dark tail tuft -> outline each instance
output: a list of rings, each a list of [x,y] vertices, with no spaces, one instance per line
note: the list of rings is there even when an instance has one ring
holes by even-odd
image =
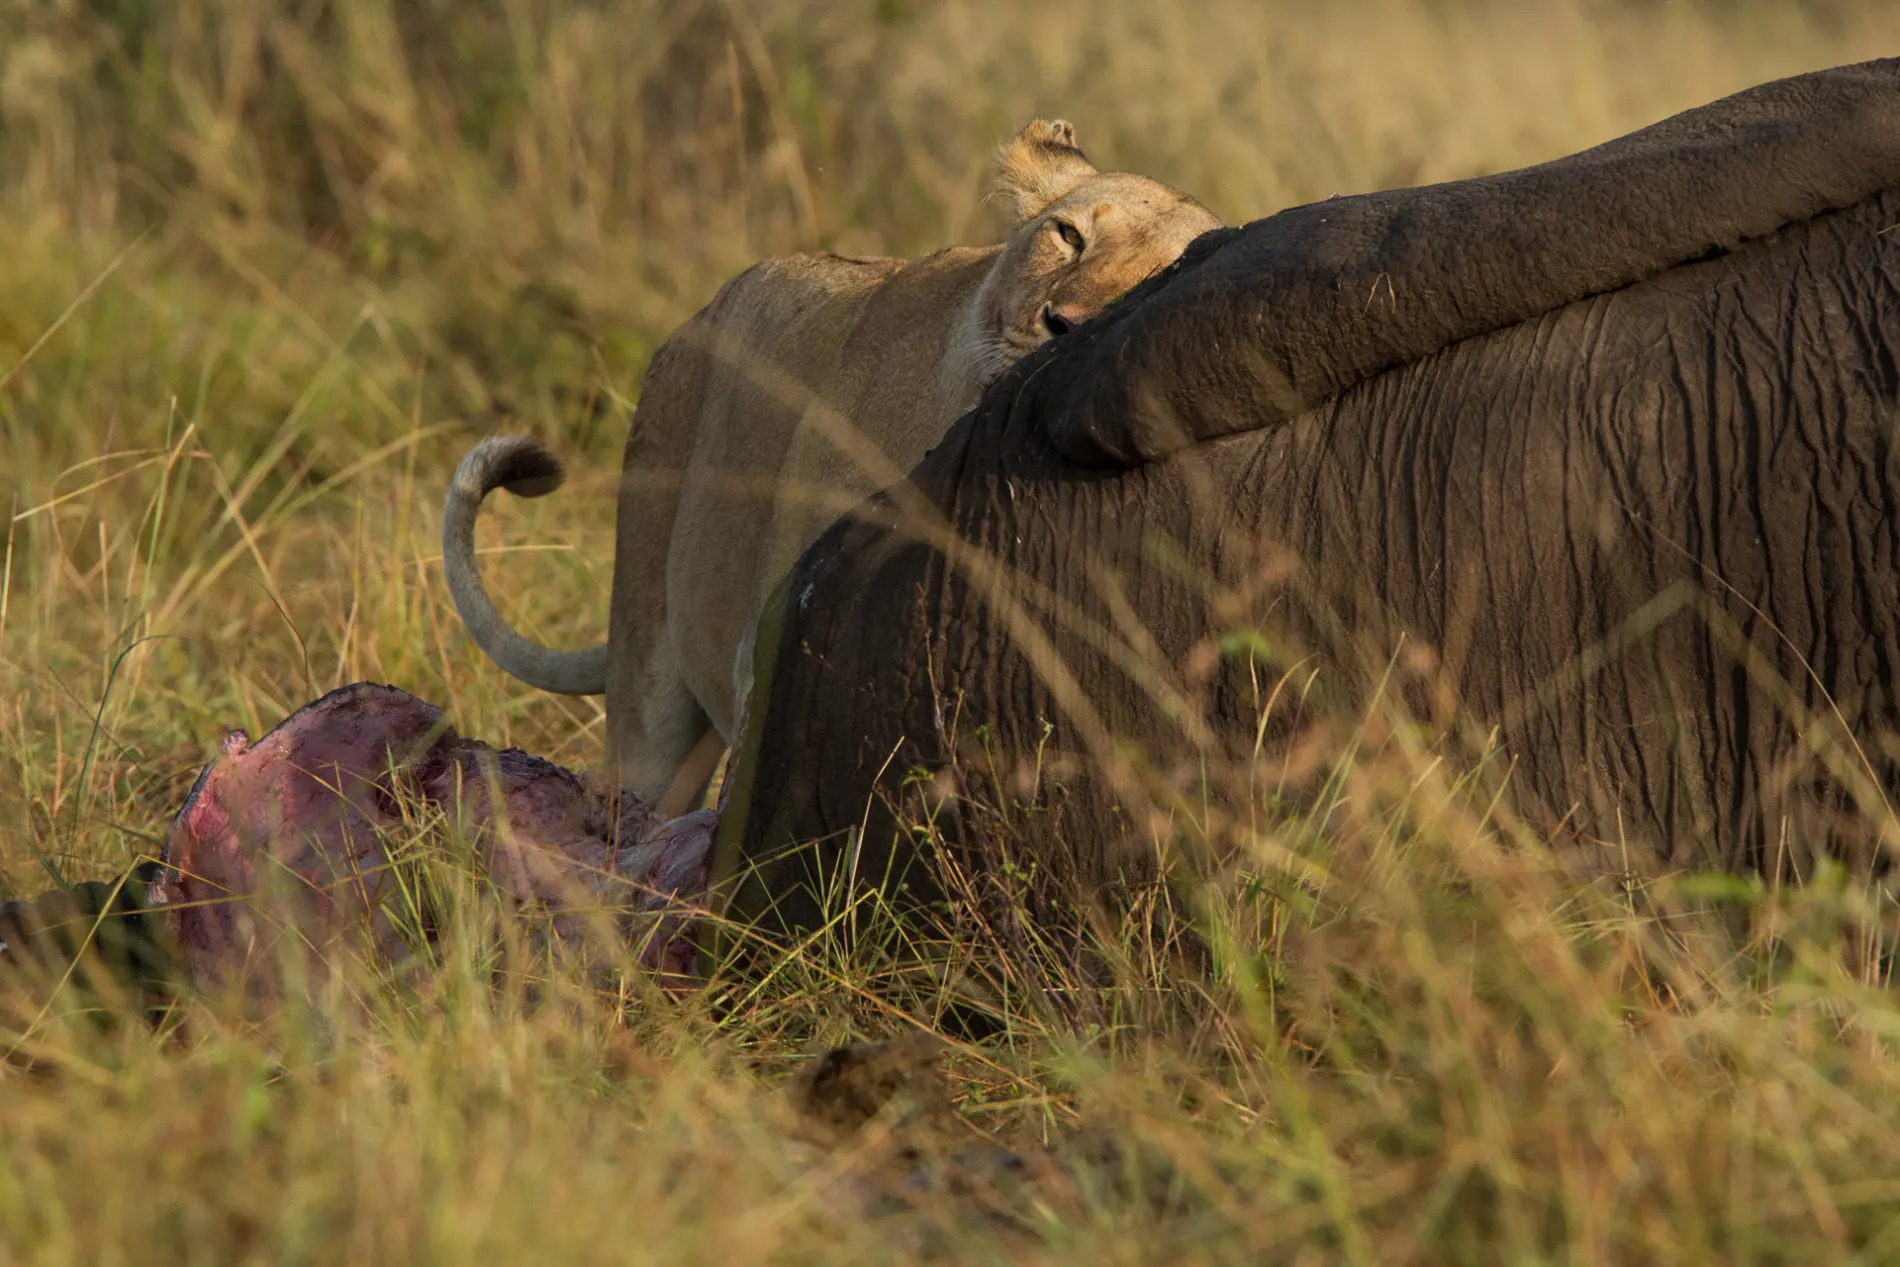
[[[560,460],[540,442],[524,437],[494,437],[484,443],[487,488],[502,488],[517,496],[531,498],[544,496],[559,488],[566,477]]]

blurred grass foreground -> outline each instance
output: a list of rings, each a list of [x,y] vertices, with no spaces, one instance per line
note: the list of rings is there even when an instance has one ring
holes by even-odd
[[[982,197],[987,149],[1035,113],[1070,117],[1092,157],[1187,188],[1234,224],[1325,195],[1469,176],[1564,154],[1766,78],[1900,51],[1900,7],[1883,0],[1040,0],[0,0],[0,507],[0,899],[116,874],[151,849],[226,726],[258,733],[329,687],[370,677],[447,706],[460,731],[585,767],[599,748],[600,701],[543,696],[500,674],[467,642],[439,579],[436,506],[466,442],[498,426],[543,436],[582,476],[565,496],[512,507],[487,568],[511,620],[542,640],[577,647],[604,635],[618,451],[649,353],[725,279],[761,255],[811,247],[910,254],[1000,231]],[[1885,1263],[1900,1255],[1900,1020],[1883,953],[1897,931],[1890,897],[1828,875],[1797,891],[1702,880],[1619,902],[1567,882],[1551,857],[1500,836],[1446,775],[1373,743],[1340,755],[1328,812],[1266,832],[1247,888],[1206,898],[1214,971],[1178,974],[1165,946],[1127,944],[1116,980],[1077,982],[1059,1007],[1001,975],[1002,1033],[948,1049],[949,1135],[1060,1161],[923,1184],[897,1118],[817,1148],[786,1117],[785,1073],[824,1045],[930,1028],[938,996],[814,943],[745,994],[668,1003],[627,975],[522,969],[479,884],[443,863],[436,879],[454,936],[424,973],[334,962],[269,1010],[211,997],[182,1000],[159,1029],[98,1021],[77,986],[0,997],[0,1261],[22,1264],[980,1261]]]

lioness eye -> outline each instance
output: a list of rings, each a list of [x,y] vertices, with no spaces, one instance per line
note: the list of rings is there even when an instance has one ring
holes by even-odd
[[[1072,224],[1061,221],[1056,222],[1058,232],[1064,242],[1079,254],[1084,250],[1085,240],[1082,234]]]

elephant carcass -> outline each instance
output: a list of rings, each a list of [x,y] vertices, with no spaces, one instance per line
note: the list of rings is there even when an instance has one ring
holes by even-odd
[[[1866,850],[1878,825],[1851,813],[1898,789],[1892,746],[1900,671],[1900,151],[1900,66],[1890,60],[1767,86],[1661,126],[1616,163],[1579,155],[1585,200],[1566,200],[1563,161],[1521,181],[1496,177],[1494,206],[1463,183],[1320,205],[1231,232],[1002,382],[900,486],[818,540],[787,579],[760,641],[756,698],[713,868],[736,915],[811,924],[829,876],[909,876],[920,901],[937,896],[897,819],[930,813],[960,744],[974,738],[992,769],[1030,768],[1059,792],[1012,830],[1043,871],[1092,893],[1156,869],[1156,829],[1128,789],[1252,757],[1261,706],[1256,664],[1219,653],[1223,637],[1313,652],[1322,698],[1357,709],[1403,639],[1430,649],[1444,694],[1509,754],[1511,803],[1525,820],[1602,859],[1799,872],[1812,853]],[[1497,250],[1442,212],[1479,207]],[[936,817],[967,853],[970,815]],[[1788,147],[1819,157],[1786,185]],[[1391,274],[1368,308],[1365,270]],[[1361,262],[1326,283],[1341,254]]]

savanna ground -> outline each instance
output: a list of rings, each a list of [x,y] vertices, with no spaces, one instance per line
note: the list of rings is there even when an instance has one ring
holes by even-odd
[[[579,476],[560,496],[489,515],[487,568],[510,616],[543,640],[578,646],[603,636],[612,547],[611,482],[646,358],[725,278],[759,255],[815,245],[903,253],[994,237],[1002,213],[981,203],[986,149],[1034,113],[1067,115],[1094,158],[1189,188],[1232,223],[1326,195],[1489,172],[1565,153],[1768,77],[1900,51],[1900,6],[1867,2],[1149,0],[409,0],[0,0],[0,508],[0,898],[120,872],[155,841],[226,726],[265,730],[298,704],[350,680],[388,681],[448,707],[460,730],[580,767],[595,762],[600,702],[544,696],[500,674],[466,640],[439,578],[436,510],[451,466],[471,438],[501,426],[545,437]],[[1001,1034],[948,1052],[958,1131],[1072,1154],[1067,1179],[1024,1179],[1004,1221],[926,1197],[906,1216],[868,1213],[845,1179],[877,1130],[818,1160],[783,1129],[784,1075],[814,1049],[928,1026],[935,1002],[914,988],[875,992],[877,964],[808,945],[757,989],[677,1004],[556,966],[493,983],[498,925],[472,878],[440,875],[457,930],[430,969],[399,978],[341,961],[262,1014],[214,997],[186,1001],[159,1032],[85,1023],[71,990],[6,1017],[0,1085],[0,1257],[11,1263],[892,1261],[914,1254],[1108,1262],[1888,1262],[1900,1257],[1900,1019],[1879,952],[1896,923],[1885,896],[1828,876],[1800,891],[1686,880],[1622,898],[1574,885],[1449,778],[1391,738],[1338,751],[1325,812],[1250,832],[1245,880],[1202,895],[1214,971],[1182,976],[1151,944],[1060,1006],[1012,994]]]

